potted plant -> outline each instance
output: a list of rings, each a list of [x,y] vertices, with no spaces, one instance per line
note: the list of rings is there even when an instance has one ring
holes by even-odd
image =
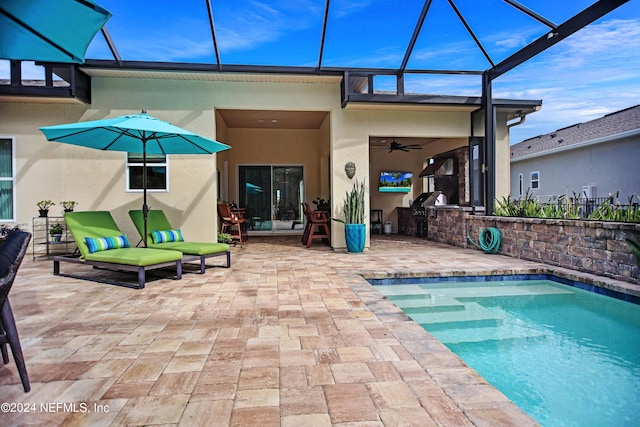
[[[219,231],[218,236],[218,243],[225,243],[227,244],[232,243],[233,240],[231,235],[227,233],[220,233]]]
[[[54,243],[60,243],[62,239],[63,228],[62,224],[58,223],[55,223],[50,225],[49,232],[50,236],[51,234],[51,242]]]
[[[365,182],[360,183],[356,180],[351,191],[346,193],[342,208],[345,216],[344,220],[336,218],[332,219],[345,225],[345,239],[348,252],[363,252],[366,239],[365,208]]]
[[[42,200],[36,203],[39,210],[39,216],[42,217],[47,217],[48,215],[49,208],[55,205],[55,203],[50,200]]]
[[[315,206],[315,210],[326,212],[330,212],[330,208],[331,208],[329,200],[326,200],[322,198],[319,197],[312,201],[312,202]]]
[[[72,212],[77,204],[78,206],[78,202],[74,201],[61,201],[60,203],[62,206],[64,210],[64,212]]]

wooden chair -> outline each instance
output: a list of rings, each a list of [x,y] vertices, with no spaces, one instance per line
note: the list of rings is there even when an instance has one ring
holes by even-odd
[[[310,247],[313,240],[318,239],[326,240],[330,242],[330,232],[329,217],[327,212],[319,211],[312,211],[307,202],[303,202],[302,205],[305,216],[307,221],[301,242],[308,248]]]
[[[245,232],[245,219],[240,213],[233,213],[229,204],[218,204],[218,213],[221,219],[221,228],[220,232],[230,234],[232,238],[237,239],[242,246],[247,239]]]

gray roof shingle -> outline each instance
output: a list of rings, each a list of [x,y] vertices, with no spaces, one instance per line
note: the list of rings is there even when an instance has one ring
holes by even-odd
[[[547,134],[541,135],[525,140],[510,147],[511,155],[511,159],[515,159],[523,156],[547,151],[561,147],[589,141],[630,131],[640,128],[640,105],[636,105],[613,113],[608,114],[600,118],[566,127]]]

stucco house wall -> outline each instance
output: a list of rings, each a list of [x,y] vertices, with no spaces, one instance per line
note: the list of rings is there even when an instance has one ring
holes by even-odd
[[[640,176],[636,173],[640,159],[640,105],[636,105],[584,123],[580,123],[520,142],[510,147],[511,155],[511,192],[516,197],[526,193],[527,189],[544,202],[551,196],[580,194],[582,199],[586,197],[595,198],[606,197],[617,192],[624,204],[629,196],[640,194]],[[531,172],[539,172],[539,188],[531,188]],[[587,187],[586,195],[582,192],[583,187]],[[520,173],[523,179],[520,187]]]
[[[511,186],[513,195],[517,197],[519,190],[519,174],[523,174],[523,193],[530,187],[530,175],[534,170],[539,172],[539,188],[531,191],[531,193],[544,199],[550,195],[563,195],[572,196],[574,192],[579,195],[583,186],[591,187],[596,190],[589,196],[594,197],[605,197],[618,191],[621,199],[625,201],[631,195],[640,193],[640,175],[636,173],[640,159],[640,135],[607,142],[521,160],[515,159],[511,165]]]
[[[16,138],[16,161],[17,215],[14,222],[28,225],[37,213],[36,202],[43,199],[79,201],[78,210],[110,210],[125,233],[137,236],[127,214],[128,209],[140,209],[142,193],[125,191],[126,154],[118,152],[100,152],[85,148],[47,141],[37,127],[65,123],[100,119],[138,112],[144,108],[152,115],[194,132],[233,145],[234,140],[260,137],[248,130],[228,129],[217,124],[216,108],[307,111],[326,111],[329,115],[318,131],[277,131],[271,140],[290,135],[309,141],[313,149],[300,157],[300,162],[308,165],[308,197],[330,197],[333,203],[333,216],[340,216],[339,203],[354,183],[344,174],[344,165],[351,160],[357,165],[356,179],[366,182],[368,192],[372,190],[371,169],[379,171],[380,166],[371,163],[369,141],[371,135],[417,136],[458,139],[470,137],[471,115],[469,111],[439,111],[434,107],[427,111],[366,109],[352,110],[341,106],[339,82],[275,82],[258,75],[251,80],[202,81],[160,78],[118,78],[93,76],[92,81],[92,103],[88,105],[68,101],[51,103],[25,98],[12,102],[0,100],[0,134]],[[149,193],[149,207],[165,210],[174,226],[181,228],[187,237],[194,236],[201,240],[216,239],[217,172],[222,159],[234,159],[228,167],[234,171],[236,162],[246,163],[247,159],[236,159],[232,150],[209,156],[169,155],[169,191]],[[508,136],[504,116],[498,116],[498,154],[508,151]],[[337,249],[345,248],[343,225],[333,222],[332,246]],[[509,164],[498,155],[497,174],[508,174]],[[271,153],[270,145],[266,143],[264,153]],[[368,198],[365,209],[369,211],[370,203]]]

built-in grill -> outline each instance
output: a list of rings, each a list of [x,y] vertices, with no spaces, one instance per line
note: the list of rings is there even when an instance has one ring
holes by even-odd
[[[443,192],[439,191],[435,191],[433,192],[426,192],[419,195],[413,202],[411,206],[413,216],[416,222],[416,236],[421,237],[427,237],[428,225],[426,210],[427,206],[434,206],[437,198]]]

